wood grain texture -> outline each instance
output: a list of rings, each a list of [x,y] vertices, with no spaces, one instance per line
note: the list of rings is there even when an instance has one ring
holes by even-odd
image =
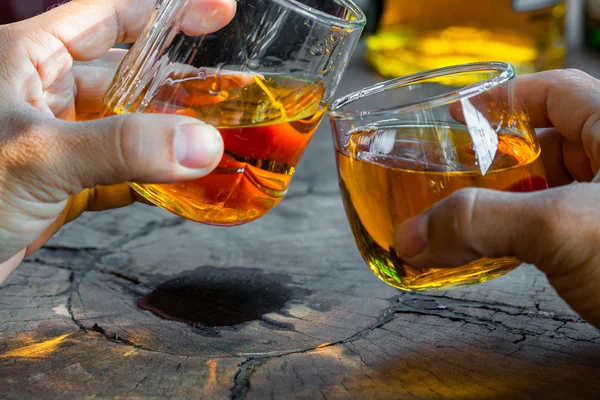
[[[105,213],[86,215],[60,232],[46,247],[26,261],[0,289],[0,397],[9,399],[42,398],[76,399],[80,398],[285,399],[406,398],[411,399],[596,398],[600,388],[600,333],[575,315],[533,266],[524,266],[502,278],[464,289],[426,294],[406,294],[383,284],[368,270],[355,248],[339,197],[331,137],[327,123],[323,123],[299,168],[288,197],[269,216],[246,226],[224,229],[184,221],[160,210],[140,205]],[[198,320],[213,322],[224,316],[235,322],[228,326],[168,321],[138,306],[139,300],[160,286],[181,294],[182,301],[196,310]],[[363,87],[378,80],[357,57],[347,75],[339,95]],[[211,293],[201,305],[195,295]],[[579,67],[589,58],[576,56]],[[253,307],[264,311],[255,319]]]

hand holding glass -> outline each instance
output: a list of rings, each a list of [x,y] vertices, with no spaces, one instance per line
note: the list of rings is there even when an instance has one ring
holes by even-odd
[[[394,230],[405,220],[419,214],[459,189],[467,187],[480,187],[498,190],[523,192],[545,189],[547,185],[538,142],[526,112],[516,100],[514,71],[512,65],[501,63],[478,63],[430,71],[383,83],[346,96],[333,103],[330,116],[336,147],[340,186],[347,215],[358,247],[364,259],[375,274],[392,286],[411,291],[439,289],[482,282],[504,274],[521,264],[514,258],[482,259],[457,268],[418,268],[403,262],[393,247]]]

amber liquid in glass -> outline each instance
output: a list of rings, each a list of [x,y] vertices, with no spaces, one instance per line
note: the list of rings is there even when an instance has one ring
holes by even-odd
[[[562,67],[566,52],[566,42],[564,28],[566,2],[553,0],[385,0],[383,14],[377,34],[367,38],[367,58],[377,71],[388,77],[397,77],[445,66],[484,61],[510,61],[520,74]]]
[[[150,113],[171,113],[195,117],[218,128],[224,140],[225,154],[216,170],[208,176],[188,182],[172,184],[131,184],[136,191],[155,204],[191,220],[213,225],[229,226],[243,224],[260,218],[276,206],[286,193],[296,166],[313,135],[325,111],[325,106],[321,103],[325,92],[322,85],[279,75],[256,75],[236,73],[221,73],[217,76],[200,72],[190,76],[170,76],[142,111]]]
[[[359,251],[373,272],[384,281],[391,285],[404,290],[417,291],[446,288],[483,282],[506,273],[520,265],[519,261],[511,258],[489,259],[485,258],[461,267],[449,269],[431,268],[416,268],[404,262],[393,249],[394,230],[405,220],[419,214],[455,191],[467,187],[479,187],[507,191],[528,192],[547,188],[544,168],[540,158],[539,146],[526,138],[509,134],[500,134],[497,153],[490,168],[485,175],[480,172],[469,135],[464,126],[445,128],[443,134],[448,137],[447,146],[439,146],[440,127],[426,126],[401,126],[357,133],[350,136],[344,149],[337,152],[337,158],[342,195],[346,211]],[[372,149],[385,148],[385,155]]]

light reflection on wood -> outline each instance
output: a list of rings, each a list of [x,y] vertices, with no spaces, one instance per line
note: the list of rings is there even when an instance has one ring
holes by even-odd
[[[209,370],[208,378],[206,382],[206,388],[207,388],[211,390],[215,390],[217,387],[217,360],[211,359],[206,364]]]
[[[16,348],[7,352],[0,354],[0,358],[16,357],[21,358],[42,358],[50,355],[57,350],[60,345],[71,333],[67,333],[46,341],[39,343]]]
[[[137,349],[134,349],[130,350],[124,353],[123,356],[126,357],[133,355],[137,353]]]

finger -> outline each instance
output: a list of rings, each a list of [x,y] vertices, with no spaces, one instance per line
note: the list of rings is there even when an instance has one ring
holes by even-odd
[[[117,43],[124,43],[133,42],[145,26],[148,17],[156,5],[156,0],[74,0],[30,20],[28,24],[34,24],[51,33],[61,41],[76,60],[91,60],[101,56]],[[231,21],[235,12],[235,0],[189,0],[187,6],[182,28],[190,35],[197,35],[216,31]]]
[[[582,143],[574,143],[565,138],[555,129],[550,129],[542,132],[538,135],[542,151],[541,155],[543,160],[548,182],[550,187],[562,186],[576,181],[581,182],[590,182],[594,176],[590,163]]]
[[[556,179],[553,172],[547,173],[552,186],[569,181],[564,172],[570,173],[572,178],[579,181],[589,181],[600,165],[600,89],[600,81],[580,71],[572,70],[557,70],[517,77],[516,88],[512,93],[522,104],[528,112],[532,125],[537,128],[547,128],[554,127],[566,140],[559,139],[556,135],[548,140],[544,146],[543,157],[550,170],[557,172]],[[459,122],[464,120],[461,109],[457,103],[450,108],[452,117]],[[498,96],[491,96],[501,98],[507,94],[500,91]],[[564,164],[561,171],[559,163]]]
[[[192,118],[173,115],[129,114],[87,122],[67,122],[48,118],[32,122],[31,114],[27,114],[19,123],[24,125],[15,127],[21,134],[3,148],[3,164],[10,173],[9,179],[37,198],[55,202],[67,200],[67,196],[77,194],[86,188],[93,188],[99,185],[108,186],[131,181],[142,183],[166,183],[196,179],[210,173],[216,166],[223,155],[223,140],[216,128]]]
[[[523,118],[522,111],[519,105],[514,102],[515,93],[505,86],[500,85],[500,86],[486,90],[478,94],[467,99],[462,99],[454,102],[448,105],[448,110],[451,118],[455,121],[461,124],[466,124],[464,106],[464,102],[468,102],[491,123],[498,123],[498,127],[517,129],[517,128],[528,129],[528,124],[524,127],[513,124]]]
[[[174,63],[168,67],[167,74],[172,81],[169,88],[163,88],[156,96],[160,98],[166,98],[171,102],[175,101],[174,97],[180,102],[185,104],[186,109],[193,106],[200,106],[226,100],[229,95],[216,95],[210,92],[211,84],[218,79],[222,92],[229,92],[241,89],[256,82],[255,78],[262,78],[262,75],[254,73],[206,68],[199,69],[187,64]],[[104,56],[94,61],[76,63],[73,70],[75,75],[77,90],[75,102],[78,120],[85,120],[96,119],[104,106],[104,98],[116,72],[127,51],[118,49],[112,49]],[[195,78],[203,83],[197,86],[197,91],[193,91],[194,87],[190,87],[186,90],[179,84]],[[165,107],[162,113],[169,113],[169,108]],[[191,116],[197,114],[190,111]],[[175,107],[178,111],[181,107]]]
[[[600,218],[600,213],[596,206],[600,200],[600,191],[595,184],[577,184],[558,189],[533,193],[510,193],[479,189],[468,189],[457,192],[432,207],[427,213],[404,222],[398,229],[395,239],[396,250],[404,261],[418,267],[455,267],[485,257],[515,257],[523,261],[545,267],[545,272],[551,275],[566,272],[552,269],[576,265],[589,259],[596,250],[594,246],[584,245],[600,239],[600,227],[590,222]]]
[[[571,176],[578,182],[590,182],[594,177],[594,173],[585,148],[581,143],[576,143],[566,140],[564,140],[562,148],[564,162]]]
[[[563,155],[562,146],[564,138],[556,129],[548,129],[538,134],[538,136],[541,148],[541,156],[546,174],[547,182],[550,187],[554,187],[566,185],[573,182],[574,180],[565,163]]]
[[[65,158],[71,160],[70,173],[76,177],[76,182],[88,188],[98,185],[108,186],[131,181],[142,183],[166,183],[199,178],[211,172],[221,159],[223,152],[223,140],[216,129],[195,119],[185,117],[141,114],[130,114],[88,122],[70,124],[69,131],[63,135],[60,140],[68,141],[71,145],[65,143],[66,153]]]
[[[23,250],[4,263],[0,263],[0,285],[3,284],[10,274],[20,265],[23,260],[27,251]]]
[[[107,54],[100,58],[89,62],[78,62],[74,64],[73,71],[75,78],[75,82],[77,89],[75,104],[78,120],[94,118],[83,118],[87,115],[92,116],[98,116],[102,110],[105,95],[112,82],[113,78],[127,51],[120,49],[111,49]]]
[[[518,97],[523,103],[528,112],[534,127],[539,128],[554,127],[571,142],[580,143],[584,140],[583,136],[595,136],[599,127],[595,125],[600,119],[600,82],[586,73],[575,70],[556,70],[518,77],[516,91]]]

